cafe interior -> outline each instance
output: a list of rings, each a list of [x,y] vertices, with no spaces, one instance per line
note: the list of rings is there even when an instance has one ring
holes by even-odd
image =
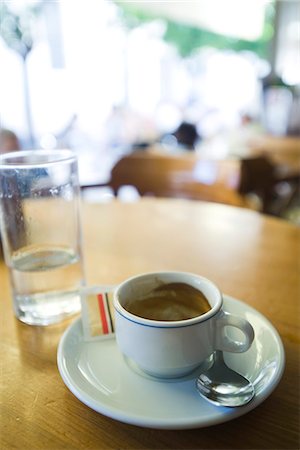
[[[254,324],[256,345],[246,354],[224,358],[229,365],[252,380],[256,390],[256,399],[240,409],[208,405],[204,399],[200,410],[191,391],[191,379],[162,384],[123,366],[113,344],[107,344],[97,368],[89,346],[86,355],[76,354],[78,323],[61,339],[71,321],[45,327],[28,326],[14,319],[12,310],[8,273],[0,250],[0,282],[3,299],[1,321],[6,368],[3,372],[3,410],[2,431],[3,449],[201,449],[297,449],[300,442],[299,426],[300,172],[300,6],[297,0],[165,0],[159,1],[101,0],[51,1],[11,0],[0,3],[0,99],[0,154],[23,150],[72,150],[77,157],[82,210],[83,252],[87,285],[114,285],[139,273],[169,270],[197,273],[215,281],[228,296],[225,303],[229,311],[236,309]]]
[[[7,148],[69,148],[77,152],[83,197],[87,200],[108,201],[116,196],[122,201],[136,201],[142,196],[175,197],[231,204],[284,218],[300,225],[299,194],[300,146],[299,12],[297,1],[215,2],[202,0],[185,7],[182,2],[137,2],[91,1],[86,9],[79,0],[73,5],[66,2],[9,2],[3,3],[0,49],[4,69],[1,73],[1,103],[2,153]],[[15,134],[19,142],[9,142],[7,130]]]

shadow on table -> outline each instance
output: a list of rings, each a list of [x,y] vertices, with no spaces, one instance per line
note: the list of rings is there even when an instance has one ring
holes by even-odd
[[[43,365],[47,363],[56,365],[57,353],[57,348],[61,337],[66,329],[77,316],[75,316],[58,324],[52,325],[46,327],[27,325],[16,319],[16,334],[20,351],[20,355],[23,362],[32,366],[40,367],[42,359]]]

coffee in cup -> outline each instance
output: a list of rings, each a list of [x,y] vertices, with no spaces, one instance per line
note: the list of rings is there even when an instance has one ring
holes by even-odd
[[[143,318],[160,321],[170,321],[187,320],[201,315],[209,311],[211,307],[206,297],[201,291],[186,283],[179,282],[163,283],[141,296],[130,298],[123,307],[130,313]]]

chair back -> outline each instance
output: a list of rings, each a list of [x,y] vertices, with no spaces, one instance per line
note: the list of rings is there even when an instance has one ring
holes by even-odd
[[[242,194],[246,194],[250,192],[258,191],[260,192],[265,190],[272,186],[274,175],[274,169],[273,165],[266,157],[262,156],[257,157],[241,159],[239,192]]]
[[[196,175],[200,160],[191,155],[181,155],[175,156],[156,154],[149,152],[135,152],[120,159],[113,168],[111,172],[111,178],[109,184],[116,194],[121,186],[128,185],[134,186],[142,196],[170,197],[209,201],[229,204],[239,206],[245,206],[243,198],[235,191],[222,183],[205,184],[198,181]]]

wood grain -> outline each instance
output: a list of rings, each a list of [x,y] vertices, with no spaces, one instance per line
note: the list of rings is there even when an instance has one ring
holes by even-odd
[[[72,320],[47,328],[26,326],[15,319],[12,310],[8,274],[4,262],[0,260],[1,313],[0,317],[1,349],[1,396],[0,449],[230,449],[299,449],[299,346],[300,338],[299,315],[300,285],[300,229],[283,221],[260,215],[252,211],[221,205],[182,200],[144,199],[136,203],[83,204],[84,251],[88,284],[116,283],[133,274],[154,270],[183,270],[199,273],[214,280],[224,292],[244,301],[264,314],[274,325],[281,335],[286,353],[286,368],[280,384],[266,401],[250,413],[231,422],[204,429],[173,431],[146,429],[120,423],[95,412],[78,401],[65,386],[57,370],[56,359],[57,346],[62,333]]]

